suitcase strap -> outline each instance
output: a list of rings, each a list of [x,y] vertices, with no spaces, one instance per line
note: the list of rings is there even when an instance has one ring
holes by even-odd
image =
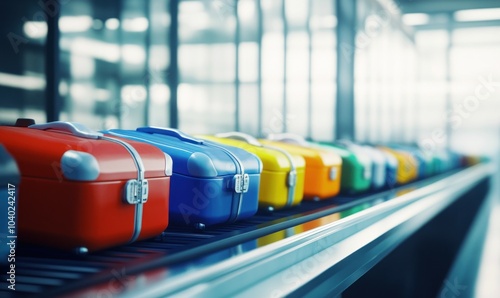
[[[280,148],[269,145],[262,145],[262,147],[280,152],[280,153],[284,154],[289,161],[290,163],[290,170],[287,175],[286,181],[286,185],[288,188],[288,194],[286,206],[291,206],[293,203],[296,189],[297,181],[297,173],[296,166],[294,162],[293,158],[287,151]]]
[[[244,193],[248,192],[250,180],[249,175],[245,173],[244,165],[238,157],[229,150],[225,148],[214,143],[205,142],[204,144],[208,146],[217,148],[223,151],[235,162],[237,169],[237,173],[234,175],[230,185],[229,186],[233,191],[233,198],[231,212],[228,222],[233,222],[237,220],[241,212],[243,197]]]
[[[296,145],[304,147],[311,147],[311,145],[301,136],[297,134],[291,133],[278,133],[274,134],[269,134],[267,138],[269,140],[282,142]]]
[[[142,227],[143,204],[147,202],[149,189],[148,181],[145,177],[145,168],[139,153],[135,149],[133,146],[124,141],[110,137],[102,136],[101,139],[116,143],[121,145],[129,152],[133,159],[138,171],[138,175],[137,179],[131,179],[126,182],[124,191],[123,200],[124,202],[135,206],[134,230],[131,238],[129,242],[133,242],[137,240],[140,234]]]

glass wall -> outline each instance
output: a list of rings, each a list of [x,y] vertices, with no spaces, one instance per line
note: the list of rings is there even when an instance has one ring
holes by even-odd
[[[355,100],[356,138],[361,142],[381,143],[394,142],[407,143],[415,141],[417,122],[416,108],[417,104],[416,88],[417,78],[417,54],[412,34],[400,22],[400,13],[397,5],[384,5],[375,1],[358,1],[358,29],[355,42]]]
[[[285,1],[261,1],[263,29],[261,44],[262,62],[261,68],[262,74],[262,128],[261,133],[265,135],[271,133],[278,133],[285,130],[285,126],[288,121],[286,113],[284,109],[285,99],[285,44],[285,32],[286,20],[284,19],[285,11]]]
[[[170,46],[169,42],[171,25],[171,19],[168,2],[164,0],[149,0],[150,29],[148,33],[147,39],[150,46],[147,57],[147,72],[145,76],[148,87],[149,100],[148,111],[146,115],[146,124],[157,126],[169,126],[170,120],[170,108],[171,88],[168,83],[173,71],[170,64]]]
[[[336,2],[332,0],[184,0],[177,2],[162,0],[133,1],[129,0],[95,1],[74,0],[65,2],[60,8],[60,66],[61,78],[59,89],[62,101],[61,119],[82,122],[95,129],[116,127],[129,128],[145,125],[169,126],[171,117],[178,119],[178,127],[189,133],[210,133],[237,130],[258,136],[287,131],[317,140],[332,140],[335,136],[337,61],[337,21]],[[416,32],[415,38],[400,22],[400,13],[396,2],[357,0],[356,44],[344,49],[355,51],[355,120],[357,140],[364,142],[413,142],[446,125],[446,61],[447,33],[442,30]],[[0,87],[3,93],[0,113],[2,122],[12,122],[18,117],[33,117],[42,123],[45,112],[44,46],[47,29],[43,17],[39,19],[40,6],[17,6],[7,18],[10,25],[4,30],[21,33],[20,48],[19,54],[6,53],[13,46],[3,47],[6,60],[0,67]],[[451,59],[462,60],[468,49],[455,50]],[[464,88],[460,82],[467,79],[456,77],[457,87]],[[171,14],[177,17],[178,23],[171,24]],[[172,95],[176,95],[177,101],[171,101]]]
[[[1,29],[0,52],[0,124],[13,124],[18,117],[34,118],[38,122],[45,122],[45,97],[44,92],[46,83],[45,76],[44,54],[47,29],[46,19],[49,17],[42,7],[37,5],[36,1],[21,1],[12,3],[4,0],[0,5],[0,19],[2,23]]]
[[[213,133],[222,131],[233,130],[235,126],[236,96],[235,82],[236,78],[236,51],[235,38],[236,30],[235,1],[196,1],[186,0],[179,3],[179,45],[178,49],[180,81],[178,89],[178,100],[179,128],[188,132],[205,133]]]
[[[486,26],[488,27],[464,28],[458,28],[453,31],[451,38],[452,47],[450,53],[450,82],[451,108],[448,112],[452,136],[451,145],[456,148],[469,153],[478,154],[486,154],[497,158],[500,146],[500,119],[499,115],[500,107],[500,60],[498,56],[500,44],[500,26]]]
[[[497,112],[499,108],[500,97],[496,83],[500,77],[500,66],[497,54],[500,41],[498,33],[500,27],[491,25],[485,26],[477,23],[468,28],[462,23],[450,19],[450,25],[434,26],[430,29],[424,28],[416,32],[416,42],[418,53],[418,73],[419,77],[418,98],[416,102],[418,138],[420,144],[429,149],[436,149],[443,148],[449,145],[454,149],[463,152],[475,154],[485,154],[496,157],[499,146],[498,138],[500,123]]]
[[[64,103],[60,119],[85,123],[96,129],[110,128],[114,127],[133,128],[147,124],[159,125],[168,126],[168,104],[170,93],[167,83],[167,73],[169,64],[168,31],[170,20],[166,1],[157,0],[143,1],[126,0],[118,1],[91,2],[82,0],[74,0],[62,6],[59,27],[61,34],[60,42],[61,54],[61,75],[60,92]]]
[[[418,31],[416,34],[416,41],[419,59],[418,72],[419,77],[417,111],[419,123],[418,128],[418,137],[419,141],[422,145],[432,139],[434,134],[445,132],[446,128],[447,114],[446,116],[448,87],[447,74],[447,63],[448,34],[447,30],[440,30]],[[432,141],[432,147],[446,147],[446,138],[439,138],[438,142]]]
[[[237,121],[235,129],[256,136],[260,134],[261,128],[261,91],[262,93],[261,84],[261,41],[262,23],[261,21],[262,13],[259,1],[253,0],[239,0],[237,10],[239,30],[238,32],[239,36],[237,45],[238,49],[238,56],[237,61],[238,65],[237,82],[238,86],[237,115]]]
[[[308,136],[315,140],[328,141],[334,139],[335,125],[336,84],[337,76],[337,43],[336,32],[337,20],[335,8],[335,1],[327,0],[311,0],[311,5],[309,21],[311,54],[310,67],[311,71],[310,80],[310,99],[311,103],[309,117],[309,123]]]
[[[231,130],[238,130],[258,136],[287,131],[318,139],[329,140],[333,139],[336,68],[336,43],[335,34],[336,20],[333,1],[327,0],[292,1],[288,0],[266,1],[248,0],[228,1],[181,1],[179,7],[179,68],[181,81],[179,87],[179,108],[180,128],[189,132],[210,133]]]

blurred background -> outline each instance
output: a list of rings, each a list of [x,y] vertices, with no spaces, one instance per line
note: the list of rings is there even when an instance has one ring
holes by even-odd
[[[187,132],[204,133],[238,130],[259,136],[284,131],[297,133],[315,140],[331,140],[340,137],[375,143],[417,143],[426,148],[450,146],[466,153],[495,155],[499,148],[500,124],[500,7],[499,1],[405,0],[400,1],[268,0],[191,0],[179,1],[157,0],[138,1],[128,0],[94,1],[72,0],[2,1],[2,38],[0,52],[0,123],[10,123],[19,117],[31,117],[37,121],[66,120],[81,122],[95,129],[126,128],[148,125],[177,127]]]
[[[33,118],[38,122],[61,120],[81,122],[94,129],[123,128],[131,129],[145,125],[175,127],[190,133],[213,133],[236,130],[259,136],[281,132],[292,132],[320,142],[346,137],[360,142],[417,144],[427,150],[448,147],[463,153],[486,155],[497,161],[500,154],[500,2],[496,0],[183,0],[176,1],[162,0],[45,0],[37,1],[20,0],[0,2],[0,124],[12,124],[19,117]],[[497,237],[490,251],[500,247]],[[490,271],[483,271],[482,276],[492,276]],[[493,256],[484,260],[499,260]]]

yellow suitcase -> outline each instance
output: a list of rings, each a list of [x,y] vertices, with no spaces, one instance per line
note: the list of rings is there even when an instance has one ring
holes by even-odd
[[[418,162],[412,154],[404,151],[396,150],[386,147],[378,147],[382,150],[391,154],[396,158],[398,162],[398,166],[396,176],[396,182],[399,184],[405,184],[417,179],[418,175]]]
[[[259,207],[279,209],[297,205],[301,202],[304,195],[305,161],[302,156],[295,154],[291,154],[282,149],[261,144],[258,140],[246,134],[237,132],[231,132],[215,135],[217,136],[197,136],[204,139],[244,149],[258,156],[263,161],[263,170],[261,174],[261,180],[259,192]]]
[[[258,140],[263,144],[280,148],[287,151],[292,154],[297,154],[302,156],[306,160],[304,195],[304,199],[310,199],[317,200],[329,198],[338,194],[340,190],[342,160],[339,155],[332,151],[316,148],[308,147],[282,142],[266,140]]]

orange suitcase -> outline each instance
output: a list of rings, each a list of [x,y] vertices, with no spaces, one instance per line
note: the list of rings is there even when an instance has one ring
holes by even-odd
[[[19,239],[31,243],[63,249],[73,249],[80,254],[155,236],[162,233],[168,223],[168,203],[172,165],[171,158],[155,147],[144,143],[128,141],[115,137],[110,137],[91,130],[80,124],[64,122],[53,122],[29,127],[0,127],[0,141],[16,160],[21,174],[18,223]]]
[[[305,147],[293,144],[275,141],[265,140],[261,139],[261,143],[282,149],[294,154],[300,155],[306,160],[305,175],[304,199],[310,199],[317,200],[329,198],[338,194],[340,190],[341,171],[342,161],[341,157],[334,152],[318,148]]]

